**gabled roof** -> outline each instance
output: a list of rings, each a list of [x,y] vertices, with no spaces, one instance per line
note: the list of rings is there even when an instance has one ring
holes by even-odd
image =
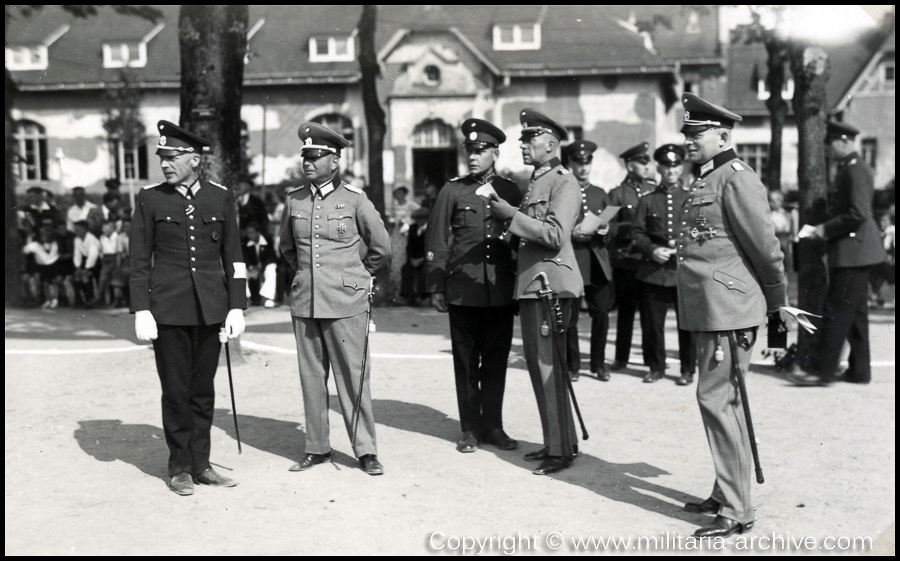
[[[382,49],[401,31],[412,34],[436,30],[451,31],[484,62],[490,71],[508,77],[623,73],[672,72],[683,56],[692,55],[692,60],[709,61],[716,56],[714,15],[701,17],[704,33],[687,36],[679,31],[679,22],[672,31],[658,26],[652,33],[656,54],[646,47],[645,38],[620,24],[633,10],[640,15],[666,13],[674,22],[686,21],[680,6],[652,6],[648,7],[449,5],[413,6],[386,5],[377,7],[376,50]],[[245,69],[246,84],[305,83],[351,83],[359,81],[359,62],[309,62],[309,37],[349,36],[359,22],[362,6],[288,6],[254,5],[249,7],[249,27],[265,20],[249,43],[249,62]],[[155,23],[136,17],[117,14],[109,6],[98,6],[98,15],[83,19],[75,18],[54,5],[35,11],[31,18],[13,17],[8,26],[7,45],[34,44],[66,23],[72,27],[50,48],[48,69],[41,71],[17,71],[12,74],[22,90],[101,88],[107,83],[117,82],[121,70],[102,68],[102,46],[104,42],[142,40],[153,28]],[[178,87],[180,64],[178,33],[179,5],[156,5],[163,14],[164,28],[148,43],[146,67],[128,70],[143,87]],[[541,48],[537,50],[494,51],[493,28],[498,23],[541,23]],[[14,6],[13,15],[22,14]]]
[[[872,59],[887,41],[893,42],[893,36],[887,33],[879,27],[873,27],[861,33],[855,41],[849,41],[838,46],[828,45],[822,47],[828,55],[830,75],[825,87],[829,109],[836,108],[849,90]],[[768,112],[764,101],[758,99],[756,81],[765,79],[768,73],[766,49],[762,44],[737,44],[730,47],[727,66],[728,82],[728,108],[744,116],[767,116]],[[787,76],[792,76],[788,67]],[[789,113],[793,112],[789,102]]]

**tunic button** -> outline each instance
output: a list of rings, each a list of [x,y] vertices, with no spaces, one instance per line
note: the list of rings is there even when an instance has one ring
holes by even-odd
[[[317,268],[321,266],[320,265],[319,263],[315,263],[317,264],[315,265]]]
[[[674,230],[672,228],[668,228],[668,231],[671,232]],[[671,225],[671,222],[670,223]]]
[[[486,209],[490,210],[489,209],[491,208],[490,205],[486,205]]]
[[[216,217],[212,217],[212,221],[216,221]]]
[[[671,225],[674,223],[670,220],[669,222],[668,220],[668,224]]]
[[[314,237],[318,239],[320,236],[317,234],[316,233]]]
[[[470,210],[470,208],[471,207],[467,206],[466,205],[465,210]]]
[[[733,286],[734,282],[733,284],[733,281],[729,281],[728,284],[729,286]]]
[[[191,257],[192,262],[193,261],[196,261],[196,258],[195,257]]]
[[[631,209],[632,207],[632,205],[630,204],[626,206],[628,207],[626,208]]]
[[[320,225],[315,225],[315,229],[319,229],[320,227]]]
[[[315,258],[319,258],[320,256],[320,254],[315,254]]]
[[[320,217],[319,215],[315,215],[315,219],[319,219]]]
[[[189,219],[193,220],[195,218],[193,217],[195,216],[191,215],[190,214]]]
[[[196,251],[195,247],[191,247],[191,251]]]
[[[191,267],[193,268],[190,269],[194,272],[196,271],[196,268]]]
[[[318,210],[322,208],[321,206],[317,205],[316,208]]]
[[[167,216],[166,219],[168,221],[172,220],[171,219],[171,218]]]
[[[486,244],[486,249],[489,249],[490,248],[490,244]]]
[[[487,257],[489,260],[490,256],[491,255],[486,255],[486,259]]]
[[[679,245],[678,247],[679,249],[683,249],[683,245]]]
[[[678,260],[679,262],[683,262],[684,258],[683,257],[679,257]]]
[[[195,228],[194,226],[190,226],[189,228],[190,230],[194,230]]]
[[[317,244],[316,243],[315,248],[319,248],[320,246],[321,245]]]
[[[193,240],[196,238],[194,236],[190,236],[190,239]]]
[[[589,210],[587,205],[583,205],[583,209],[585,210]]]
[[[851,232],[849,235],[849,237],[856,237],[856,233],[855,232]]]
[[[558,262],[561,262],[561,258],[556,258],[557,263]]]
[[[490,238],[493,236],[491,234],[486,234],[488,235],[485,237]]]

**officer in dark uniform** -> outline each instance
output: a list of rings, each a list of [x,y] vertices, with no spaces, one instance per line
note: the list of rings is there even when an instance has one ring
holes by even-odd
[[[617,370],[625,367],[629,361],[635,313],[638,309],[642,294],[642,284],[635,276],[643,257],[634,247],[633,222],[640,199],[657,188],[648,142],[643,142],[623,152],[620,157],[625,163],[628,174],[623,182],[609,193],[610,204],[622,207],[616,216],[618,227],[614,244],[613,265],[615,301],[617,309],[617,325],[615,358],[609,369]]]
[[[291,290],[291,309],[306,422],[305,456],[289,470],[304,471],[331,458],[327,379],[332,370],[347,433],[353,435],[354,409],[361,393],[357,438],[353,451],[363,471],[370,475],[382,475],[383,467],[377,458],[374,420],[369,382],[360,387],[362,366],[365,361],[365,379],[370,379],[371,363],[366,355],[367,314],[370,286],[377,271],[389,262],[391,255],[390,239],[380,215],[363,191],[342,181],[339,174],[340,150],[350,145],[349,141],[330,129],[315,123],[303,123],[299,129],[303,167],[309,182],[288,193],[281,222],[280,245],[283,256],[295,271]]]
[[[827,241],[829,274],[829,282],[823,308],[822,328],[818,340],[819,347],[812,370],[792,377],[800,385],[828,385],[837,379],[841,353],[845,340],[850,344],[849,367],[840,379],[851,383],[868,384],[871,378],[868,318],[868,280],[873,267],[885,261],[885,254],[879,231],[873,216],[874,183],[872,173],[855,150],[854,140],[860,131],[849,125],[831,120],[827,124],[826,141],[830,156],[839,163],[833,189],[828,196],[828,214],[824,221],[805,227],[811,235]]]
[[[583,281],[575,259],[571,235],[580,211],[580,197],[577,181],[560,163],[556,155],[560,140],[568,138],[565,128],[552,119],[528,107],[519,113],[522,126],[521,147],[524,164],[536,167],[519,209],[494,195],[490,213],[496,218],[509,221],[508,232],[519,239],[515,296],[519,302],[524,354],[536,397],[543,431],[544,448],[525,455],[527,461],[543,461],[533,473],[543,475],[559,471],[570,466],[577,452],[575,427],[568,393],[568,373],[553,366],[564,358],[558,356],[553,333],[557,318],[549,316],[539,291],[544,288],[541,278],[546,278],[552,291],[558,294],[558,300],[563,326],[568,325],[575,305],[583,292]]]
[[[242,254],[233,193],[227,187],[199,178],[201,154],[210,150],[207,141],[170,122],[158,121],[160,136],[156,151],[166,180],[160,184],[146,186],[138,193],[132,223],[129,288],[137,338],[143,341],[152,340],[162,391],[162,413],[165,436],[170,453],[168,463],[169,487],[180,495],[192,495],[194,483],[230,487],[236,485],[234,481],[218,474],[210,466],[210,429],[213,419],[215,391],[214,380],[221,349],[219,334],[222,323],[228,338],[238,337],[244,330],[243,310],[247,307],[247,276]]]
[[[611,304],[613,271],[608,246],[615,237],[616,227],[615,220],[593,231],[585,231],[583,227],[585,214],[589,212],[598,214],[609,205],[608,196],[602,188],[592,185],[589,180],[594,152],[598,146],[590,141],[576,141],[566,146],[563,150],[565,165],[579,183],[582,203],[578,220],[573,231],[573,247],[584,285],[586,303],[591,320],[590,355],[590,373],[602,381],[608,381],[610,376],[605,364],[605,349],[609,326],[609,309]],[[577,328],[579,311],[576,305],[570,323],[567,327],[567,362],[572,381],[579,379],[580,357]]]
[[[678,229],[676,278],[680,328],[691,331],[697,346],[699,373],[697,396],[716,472],[716,479],[710,498],[700,503],[687,503],[686,511],[717,515],[712,525],[695,531],[696,537],[724,537],[749,530],[755,521],[750,491],[753,470],[750,441],[737,380],[738,368],[746,373],[760,324],[766,319],[781,323],[779,308],[785,304],[786,288],[782,254],[770,216],[766,188],[753,170],[737,157],[732,147],[732,129],[740,116],[688,92],[681,95],[684,107],[683,128],[687,156],[697,167],[697,176],[676,220]]]
[[[518,206],[523,198],[516,183],[495,174],[495,163],[499,156],[499,145],[506,140],[505,134],[492,123],[470,117],[461,126],[470,175],[451,179],[439,192],[429,219],[425,239],[425,260],[426,283],[434,309],[449,315],[458,407],[463,434],[457,445],[457,450],[466,453],[475,451],[480,440],[504,450],[516,449],[517,443],[503,431],[502,410],[507,367],[517,306],[513,296],[515,281],[515,263],[510,245],[503,237],[504,223],[490,215],[492,191],[509,204]]]
[[[666,365],[665,334],[665,322],[668,306],[673,305],[678,318],[676,267],[677,214],[688,194],[688,187],[682,183],[684,150],[681,146],[666,144],[656,149],[654,156],[661,178],[660,185],[641,199],[634,221],[635,247],[646,257],[638,269],[636,278],[645,284],[640,306],[641,313],[642,349],[646,363],[650,369],[643,381],[648,384],[662,379]],[[676,383],[680,385],[691,385],[696,365],[696,354],[689,332],[679,327],[678,333],[681,374]]]

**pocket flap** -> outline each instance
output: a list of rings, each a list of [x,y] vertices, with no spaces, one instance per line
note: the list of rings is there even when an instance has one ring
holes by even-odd
[[[736,290],[742,293],[746,293],[748,285],[743,281],[739,279],[721,271],[715,270],[713,273],[713,279],[723,285],[730,290]]]
[[[220,212],[216,212],[214,213],[202,214],[202,219],[204,223],[224,223],[225,219],[224,213]]]
[[[564,267],[572,271],[571,265],[565,262],[559,257],[553,258],[548,257],[543,259],[543,263],[549,263],[555,265],[559,267]]]
[[[342,275],[343,286],[354,289],[359,290],[367,290],[369,282],[369,279],[354,276]]]
[[[159,214],[155,216],[155,221],[162,222],[180,224],[182,217],[178,214],[173,212],[169,214]]]
[[[700,196],[695,198],[691,201],[691,205],[703,205],[712,203],[716,200],[716,195],[706,195],[704,196]]]

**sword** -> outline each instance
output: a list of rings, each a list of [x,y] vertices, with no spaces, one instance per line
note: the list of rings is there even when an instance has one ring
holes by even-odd
[[[361,408],[367,362],[372,306],[374,295],[374,288],[375,278],[371,277],[368,298],[368,307],[366,313],[366,328],[364,340],[364,350],[362,360],[359,389],[351,420],[353,425],[352,438],[352,445],[355,450],[357,436],[358,426],[361,414]]]
[[[538,290],[538,293],[545,302],[549,319],[555,318],[554,322],[556,327],[553,330],[553,338],[556,349],[556,355],[554,358],[554,368],[559,376],[564,378],[578,419],[581,427],[582,435],[583,440],[587,440],[589,436],[582,416],[577,401],[571,380],[564,368],[561,368],[560,362],[565,355],[561,344],[560,335],[563,331],[563,327],[562,314],[558,303],[552,305],[551,301],[554,295],[551,289],[546,273],[540,271],[531,281],[540,279],[543,288]],[[566,434],[568,432],[563,429]]]
[[[239,453],[240,455],[242,452],[241,443],[237,418],[233,385],[231,361],[230,356],[230,351],[228,343],[228,337],[224,326],[220,329],[219,336],[220,343],[224,343],[228,377],[232,407],[233,419]]]
[[[760,462],[750,410],[747,391],[744,378],[743,368],[738,356],[738,348],[736,336],[734,330],[727,331],[732,357],[732,369],[738,381],[738,385],[747,426],[753,460],[755,468],[757,483],[764,484],[764,478]]]

